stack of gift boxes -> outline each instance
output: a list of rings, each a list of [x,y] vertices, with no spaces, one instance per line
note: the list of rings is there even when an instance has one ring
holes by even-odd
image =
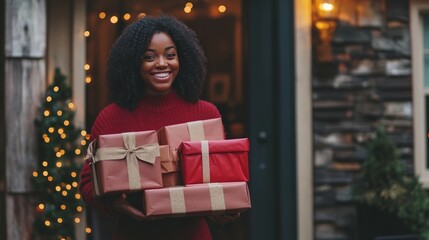
[[[249,143],[247,138],[225,140],[221,118],[217,118],[167,126],[159,130],[105,135],[101,135],[90,144],[87,157],[90,162],[95,195],[101,197],[108,195],[122,193],[143,192],[142,209],[148,217],[154,216],[208,215],[240,212],[250,208],[250,197],[247,183],[249,179],[248,160]]]

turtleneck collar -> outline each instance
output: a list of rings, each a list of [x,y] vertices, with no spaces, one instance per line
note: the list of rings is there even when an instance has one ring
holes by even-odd
[[[145,110],[145,111],[158,112],[162,112],[167,111],[175,107],[179,104],[185,102],[186,102],[182,97],[178,95],[176,91],[171,91],[171,92],[164,95],[147,95],[143,96],[139,103],[138,108],[141,109],[141,108]]]

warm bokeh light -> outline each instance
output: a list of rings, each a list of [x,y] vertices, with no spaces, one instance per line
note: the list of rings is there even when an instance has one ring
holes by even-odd
[[[57,222],[61,224],[63,221],[63,219],[62,218],[58,218],[57,221]]]
[[[74,103],[73,102],[69,102],[68,104],[68,108],[73,109],[74,107]]]
[[[226,6],[225,5],[221,5],[218,7],[218,11],[222,13],[224,13],[226,10]]]
[[[33,177],[38,177],[38,172],[34,171],[33,173]]]
[[[87,227],[85,228],[85,232],[89,234],[90,233],[92,232],[91,228]]]
[[[74,179],[77,175],[77,173],[76,172],[72,172],[71,175]]]
[[[81,151],[80,149],[76,149],[75,152],[76,155],[78,155],[82,152]]]
[[[90,65],[89,64],[85,64],[84,66],[84,70],[89,70],[90,69]]]
[[[80,223],[80,218],[75,217],[77,218],[75,218],[75,223]]]
[[[81,196],[78,192],[76,195],[75,193],[75,198],[78,199],[82,198],[81,197]]]
[[[64,133],[64,129],[63,128],[59,128],[57,131],[59,135],[60,134]]]
[[[116,24],[118,21],[118,17],[117,16],[113,16],[110,18],[110,22],[113,24]]]
[[[56,186],[55,189],[57,192],[61,191],[61,187],[60,186]]]
[[[51,222],[47,220],[43,223],[45,223],[45,225],[49,227],[51,224]]]
[[[191,7],[185,6],[184,9],[185,14],[186,13],[190,13],[192,9]]]
[[[190,2],[188,2],[184,5],[187,7],[192,8],[193,6],[194,5]]]
[[[81,145],[85,145],[86,144],[86,140],[81,140],[80,144],[81,142]]]
[[[123,16],[123,19],[127,21],[128,20],[132,17],[131,16],[129,13],[125,13]]]
[[[62,138],[60,139],[64,139],[68,136],[64,133],[63,134],[62,133],[60,137]]]
[[[146,13],[140,13],[138,16],[138,18],[142,18],[146,16]]]
[[[48,176],[47,180],[50,182],[54,181],[53,180],[53,177],[52,176]]]
[[[92,78],[88,76],[85,78],[85,82],[88,84],[92,82]]]
[[[47,161],[43,161],[42,164],[42,166],[47,167],[48,166],[48,162]]]
[[[59,158],[63,155],[59,152],[57,152],[56,155],[57,158]]]
[[[88,30],[84,32],[84,36],[87,37],[91,36],[90,35],[90,30],[89,32]]]
[[[57,86],[56,85],[53,89],[54,92],[58,92],[59,91],[59,87]]]
[[[61,166],[62,168],[62,162],[57,162],[56,165],[56,167],[60,168]]]
[[[50,133],[53,133],[55,129],[53,127],[49,127],[48,130]]]
[[[42,175],[46,177],[47,175],[48,177],[48,171],[43,171]]]
[[[99,18],[102,19],[104,19],[106,17],[106,13],[104,12],[100,12],[99,14]]]
[[[63,210],[66,210],[67,209],[66,205],[63,204],[59,207]]]
[[[325,30],[330,28],[330,27],[329,23],[321,21],[315,23],[317,24],[315,25],[317,29],[321,30]]]
[[[67,126],[71,123],[67,120],[66,120],[62,123],[66,126]]]
[[[80,136],[84,136],[82,137],[86,136],[87,132],[84,130],[82,130],[80,134],[82,135]]]
[[[46,99],[47,102],[51,102],[52,101],[52,97],[51,96],[47,96]]]
[[[44,112],[44,116],[48,117],[50,114],[49,110],[45,110]]]
[[[62,111],[60,110],[58,110],[57,113],[58,116],[62,116]]]
[[[65,191],[62,191],[62,195],[65,196],[69,195],[68,194],[67,191],[63,190]]]
[[[39,204],[38,207],[39,209],[43,210],[45,208],[44,204]]]
[[[83,208],[81,206],[77,206],[76,210],[79,212],[82,212]]]
[[[78,183],[77,182],[73,182],[72,185],[73,187],[77,187],[78,185]]]
[[[319,5],[319,9],[323,11],[332,11],[334,9],[334,5],[331,3],[322,3]]]

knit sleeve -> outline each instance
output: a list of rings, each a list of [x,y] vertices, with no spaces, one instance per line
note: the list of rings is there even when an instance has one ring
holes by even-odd
[[[113,199],[112,197],[94,198],[93,184],[89,162],[86,162],[81,170],[79,188],[82,197],[85,202],[90,206],[96,208],[106,215],[113,216],[115,215],[111,207],[112,205]],[[91,141],[97,138],[101,134],[103,134],[106,130],[106,125],[108,128],[108,123],[104,112],[101,112],[97,118],[91,130]]]

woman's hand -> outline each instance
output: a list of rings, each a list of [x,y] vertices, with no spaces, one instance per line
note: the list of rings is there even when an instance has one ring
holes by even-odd
[[[139,221],[144,220],[152,220],[155,218],[149,218],[142,212],[136,208],[131,205],[126,199],[126,195],[127,194],[123,193],[113,200],[112,207],[113,211],[122,215],[128,216],[135,220]]]
[[[240,213],[235,213],[237,214],[233,214],[215,215],[209,216],[208,218],[214,222],[221,225],[225,225],[225,224],[236,220],[240,215]]]

